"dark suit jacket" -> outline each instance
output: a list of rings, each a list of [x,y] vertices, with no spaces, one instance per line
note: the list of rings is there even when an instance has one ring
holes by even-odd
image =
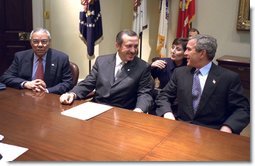
[[[69,60],[68,56],[64,53],[53,49],[49,49],[47,53],[46,63],[44,76],[44,80],[46,84],[47,88],[50,94],[51,93],[62,94],[69,90],[73,87],[72,78],[72,74],[70,68]],[[16,53],[13,61],[10,67],[5,72],[1,77],[1,82],[5,83],[8,86],[16,88],[21,88],[20,84],[24,81],[32,81],[33,59],[34,53],[32,49],[29,50],[21,51]]]
[[[157,115],[161,116],[167,112],[171,112],[171,103],[177,96],[178,102],[178,112],[173,112],[176,118],[180,120],[185,121],[192,123],[217,129],[220,129],[223,124],[229,126],[234,133],[240,133],[242,129],[246,127],[249,122],[250,114],[250,108],[248,100],[243,95],[243,90],[241,84],[240,79],[238,74],[223,68],[212,63],[212,66],[209,72],[200,101],[200,103],[196,114],[194,114],[192,103],[192,87],[194,68],[192,69],[186,66],[184,67],[176,68],[173,74],[172,78],[158,96],[156,100],[157,107],[156,111]]]
[[[116,55],[114,54],[109,55],[99,56],[96,60],[91,72],[87,77],[71,90],[73,92],[81,99],[86,97],[88,93],[95,89],[96,91],[93,101],[123,108],[130,109],[139,108],[146,112],[151,108],[152,104],[152,100],[151,93],[153,86],[153,81],[150,72],[150,65],[145,62],[137,57],[131,62],[129,62],[123,66],[124,68],[123,72],[119,78],[114,83],[114,74],[116,59]]]

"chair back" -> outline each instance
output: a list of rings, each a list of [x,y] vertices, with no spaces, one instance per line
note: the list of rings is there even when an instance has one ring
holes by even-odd
[[[75,63],[71,62],[70,63],[70,68],[72,73],[73,79],[73,84],[76,85],[78,81],[79,75],[79,69],[77,65]]]

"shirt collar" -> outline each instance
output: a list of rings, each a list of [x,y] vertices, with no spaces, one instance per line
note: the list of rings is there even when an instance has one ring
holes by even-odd
[[[200,69],[201,76],[202,74],[203,76],[208,74],[210,69],[212,65],[212,62],[209,62],[209,63]]]
[[[117,66],[121,64],[122,62],[122,60],[121,60],[119,55],[117,51],[116,58],[116,62],[115,66]]]
[[[37,58],[39,57],[34,54],[34,62],[37,62],[39,58]],[[46,61],[47,53],[42,57],[43,62],[44,61]]]

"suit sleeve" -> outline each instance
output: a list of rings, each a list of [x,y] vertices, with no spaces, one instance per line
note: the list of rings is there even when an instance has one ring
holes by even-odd
[[[78,99],[83,99],[91,92],[96,88],[96,82],[99,64],[98,63],[98,59],[97,57],[95,64],[94,64],[90,74],[83,80],[76,85],[71,91],[72,92],[73,92],[77,95]]]
[[[151,76],[150,66],[148,65],[142,74],[140,78],[137,95],[137,99],[136,108],[139,108],[143,110],[143,112],[148,112],[152,107],[153,103],[152,94],[152,90],[154,86],[154,82],[152,77]]]
[[[15,54],[14,59],[12,62],[11,66],[7,69],[1,77],[0,81],[10,87],[17,88],[17,89],[21,88],[21,83],[24,81],[26,81],[26,79],[24,79],[19,76],[19,71],[22,70],[18,67],[22,64],[21,59],[18,58],[21,57],[17,55],[19,54]]]
[[[245,96],[243,96],[243,89],[241,85],[241,82],[238,76],[234,77],[232,82],[230,85],[230,87],[228,97],[228,110],[230,113],[230,115],[224,123],[224,125],[226,125],[230,127],[232,129],[233,133],[240,133],[244,127],[245,128],[247,126],[250,120],[250,109],[249,102]]]
[[[156,102],[156,114],[159,116],[163,116],[164,114],[168,112],[172,112],[172,111],[171,107],[173,102],[175,101],[177,93],[177,83],[176,79],[177,73],[176,75],[176,70],[175,70],[172,77],[168,83],[166,85],[160,92],[156,99],[155,104]]]
[[[72,78],[72,74],[70,68],[70,63],[68,57],[65,57],[63,60],[63,62],[61,68],[61,81],[57,84],[56,85],[49,88],[47,88],[50,94],[51,93],[62,94],[70,90],[73,86]]]

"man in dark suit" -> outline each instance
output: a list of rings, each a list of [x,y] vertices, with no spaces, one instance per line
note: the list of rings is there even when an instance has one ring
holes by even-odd
[[[157,107],[156,111],[157,115],[174,120],[179,120],[189,122],[195,124],[217,129],[226,132],[239,134],[248,124],[250,119],[250,108],[248,100],[244,97],[240,79],[238,74],[214,64],[212,61],[215,56],[217,45],[216,39],[210,36],[204,35],[197,35],[189,40],[187,46],[185,53],[187,57],[187,66],[175,69],[172,77],[168,83],[158,96],[156,100]],[[194,94],[195,83],[193,87],[193,77],[195,80],[194,71],[198,72],[199,83],[195,84],[200,88],[196,91],[201,93]],[[171,104],[176,97],[178,101],[178,109],[175,113],[171,109]],[[196,106],[194,101],[198,101],[199,104]],[[195,100],[197,94],[199,99]]]
[[[82,99],[86,97],[91,91],[95,89],[95,95],[93,99],[94,102],[102,103],[110,105],[124,108],[129,109],[133,109],[138,112],[148,112],[152,105],[152,99],[151,95],[153,86],[153,81],[150,72],[150,65],[141,59],[137,58],[138,50],[139,38],[135,32],[128,30],[123,30],[117,34],[116,39],[115,45],[117,49],[117,53],[98,57],[92,69],[91,73],[68,93],[61,95],[60,102],[64,104],[71,104],[74,99]],[[122,71],[118,74],[119,69]]]
[[[30,89],[36,92],[44,92],[51,93],[62,94],[68,91],[73,87],[72,78],[72,74],[70,69],[69,58],[65,53],[49,48],[51,37],[49,31],[45,29],[41,28],[37,28],[31,32],[30,37],[32,49],[27,50],[23,51],[17,52],[11,65],[5,72],[1,77],[1,82],[5,83],[8,86],[16,88],[21,88]],[[40,67],[39,62],[41,65],[41,70],[39,75],[37,72]]]

